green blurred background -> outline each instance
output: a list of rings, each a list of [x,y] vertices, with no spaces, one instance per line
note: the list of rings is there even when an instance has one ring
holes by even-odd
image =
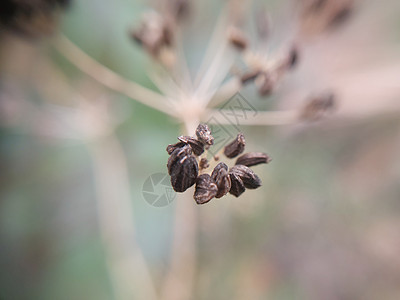
[[[274,96],[264,99],[258,97],[251,86],[241,92],[259,110],[300,107],[303,95],[322,88],[338,90],[338,114],[317,122],[280,126],[243,126],[248,151],[265,151],[273,157],[272,163],[253,168],[263,181],[263,186],[238,198],[228,196],[199,207],[192,201],[200,218],[188,221],[198,222],[196,268],[191,299],[400,299],[400,160],[400,116],[399,112],[400,80],[400,10],[397,1],[359,1],[351,20],[336,31],[310,41],[302,54],[299,68],[289,75]],[[144,1],[122,0],[88,0],[74,2],[60,17],[59,29],[50,37],[31,38],[3,29],[0,42],[0,149],[1,159],[0,188],[0,299],[117,299],[112,284],[98,221],[96,185],[96,152],[84,133],[96,134],[97,127],[102,128],[102,116],[113,130],[113,140],[123,152],[127,170],[137,243],[142,252],[156,286],[161,286],[168,269],[177,201],[191,200],[179,198],[169,205],[159,208],[149,205],[142,197],[142,185],[152,173],[166,172],[167,153],[164,148],[181,134],[181,124],[167,116],[118,93],[108,90],[81,72],[53,47],[55,36],[62,33],[93,58],[122,76],[154,89],[147,75],[155,67],[150,58],[128,37],[129,29],[138,24],[141,15],[151,4]],[[223,3],[207,1],[195,4],[196,22],[187,27],[184,44],[190,66],[194,71],[198,66]],[[291,32],[284,22],[290,18],[290,1],[266,1],[278,32]],[[98,112],[101,119],[90,119]],[[138,292],[135,299],[144,299]],[[107,179],[113,176],[111,167]]]

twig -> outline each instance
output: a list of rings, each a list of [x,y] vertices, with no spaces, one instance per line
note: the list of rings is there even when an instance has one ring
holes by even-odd
[[[54,42],[54,47],[66,58],[80,70],[110,89],[128,96],[147,106],[151,107],[174,117],[173,111],[170,106],[165,97],[142,86],[126,79],[99,63],[85,53],[65,36],[59,36]]]

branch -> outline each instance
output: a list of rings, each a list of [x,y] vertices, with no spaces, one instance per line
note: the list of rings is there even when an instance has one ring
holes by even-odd
[[[59,36],[54,42],[54,47],[77,68],[108,88],[132,98],[145,105],[160,111],[171,116],[175,116],[167,99],[163,96],[136,83],[124,78],[96,61],[84,52],[66,37],[64,36]]]

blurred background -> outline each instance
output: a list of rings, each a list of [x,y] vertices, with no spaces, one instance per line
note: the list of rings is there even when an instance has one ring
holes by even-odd
[[[143,12],[159,8],[157,1],[114,0],[36,1],[5,0],[0,7],[0,299],[325,299],[400,299],[400,291],[400,130],[400,4],[397,0],[332,1],[337,4],[351,2],[351,7],[340,15],[306,16],[301,13],[302,1],[264,1],[248,3],[243,23],[252,43],[257,40],[252,17],[263,6],[272,20],[271,34],[264,51],[274,53],[295,39],[299,46],[299,65],[287,75],[270,97],[260,97],[254,85],[245,85],[240,94],[259,111],[291,111],[300,109],[309,95],[326,90],[333,91],[337,100],[334,113],[320,120],[271,126],[262,118],[239,127],[246,137],[246,151],[264,151],[272,157],[272,163],[253,167],[264,185],[237,198],[230,195],[201,206],[195,203],[190,190],[158,208],[144,199],[145,181],[154,174],[166,174],[167,147],[182,133],[182,122],[133,99],[124,81],[119,83],[102,70],[103,66],[124,80],[158,91],[149,76],[160,67],[130,36],[131,29],[139,26]],[[192,1],[182,24],[182,44],[190,71],[195,73],[201,63],[214,27],[227,1]],[[242,1],[233,1],[234,5],[243,5]]]

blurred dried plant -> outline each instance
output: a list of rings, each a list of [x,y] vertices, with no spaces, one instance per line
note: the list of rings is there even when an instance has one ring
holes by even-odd
[[[268,43],[271,19],[262,11],[256,16],[257,36],[255,41],[241,26],[247,18],[235,1],[230,2],[222,10],[202,63],[196,75],[190,75],[182,44],[184,23],[190,21],[190,14],[197,13],[189,1],[175,0],[162,4],[160,9],[146,13],[129,35],[151,57],[157,67],[148,74],[159,91],[154,91],[124,78],[91,58],[65,36],[54,39],[54,47],[81,71],[108,89],[121,93],[169,116],[184,126],[178,143],[170,146],[168,152],[173,157],[182,155],[190,157],[188,165],[195,169],[191,150],[196,156],[201,155],[204,150],[198,143],[204,136],[191,137],[199,123],[213,113],[216,107],[247,85],[254,83],[260,96],[269,96],[285,83],[284,77],[301,64],[303,57],[307,57],[307,41],[345,21],[354,9],[354,1],[303,0],[299,3],[297,35],[284,48],[273,55],[258,45]],[[144,299],[190,299],[193,292],[197,268],[196,247],[199,221],[197,207],[184,195],[177,200],[171,257],[166,276],[160,288],[156,288],[140,248],[135,239],[135,232],[124,154],[113,132],[115,125],[107,113],[107,102],[96,99],[86,100],[82,91],[75,91],[73,96],[79,104],[75,112],[61,113],[72,129],[70,135],[90,142],[90,150],[97,175],[98,215],[115,294],[122,299],[131,299],[135,297],[137,288]],[[198,203],[208,202],[214,197],[221,197],[229,191],[237,197],[246,189],[258,187],[261,180],[248,168],[259,163],[267,163],[271,160],[265,153],[246,153],[237,158],[236,164],[229,172],[223,163],[218,163],[211,175],[202,172],[210,167],[210,161],[200,158],[199,175],[192,176],[186,181],[176,180],[176,189],[182,191],[196,183],[195,198]],[[1,11],[2,26],[33,36],[52,31],[53,11],[65,6],[68,1],[42,1],[30,2],[7,0],[1,4],[8,8]],[[292,109],[277,111],[261,111],[253,118],[245,121],[240,125],[283,125],[318,119],[335,108],[336,92],[326,94],[307,86],[309,95],[305,97],[305,104],[294,105]],[[236,157],[243,152],[245,138],[239,137],[224,149],[227,157]],[[244,62],[246,70],[238,72],[233,68],[237,61]],[[53,111],[38,112],[39,117],[49,116],[58,121]],[[51,78],[58,78],[61,74],[53,74],[54,67],[50,64],[46,70]],[[53,126],[51,134],[59,136],[67,134]],[[294,92],[296,104],[303,99]],[[114,224],[109,211],[120,223]],[[25,104],[21,104],[25,110],[33,110]],[[132,280],[138,283],[136,287],[132,287]],[[90,123],[101,124],[98,128]],[[222,124],[227,120],[217,119]],[[111,168],[114,174],[107,174]],[[362,79],[357,83],[362,86]]]

